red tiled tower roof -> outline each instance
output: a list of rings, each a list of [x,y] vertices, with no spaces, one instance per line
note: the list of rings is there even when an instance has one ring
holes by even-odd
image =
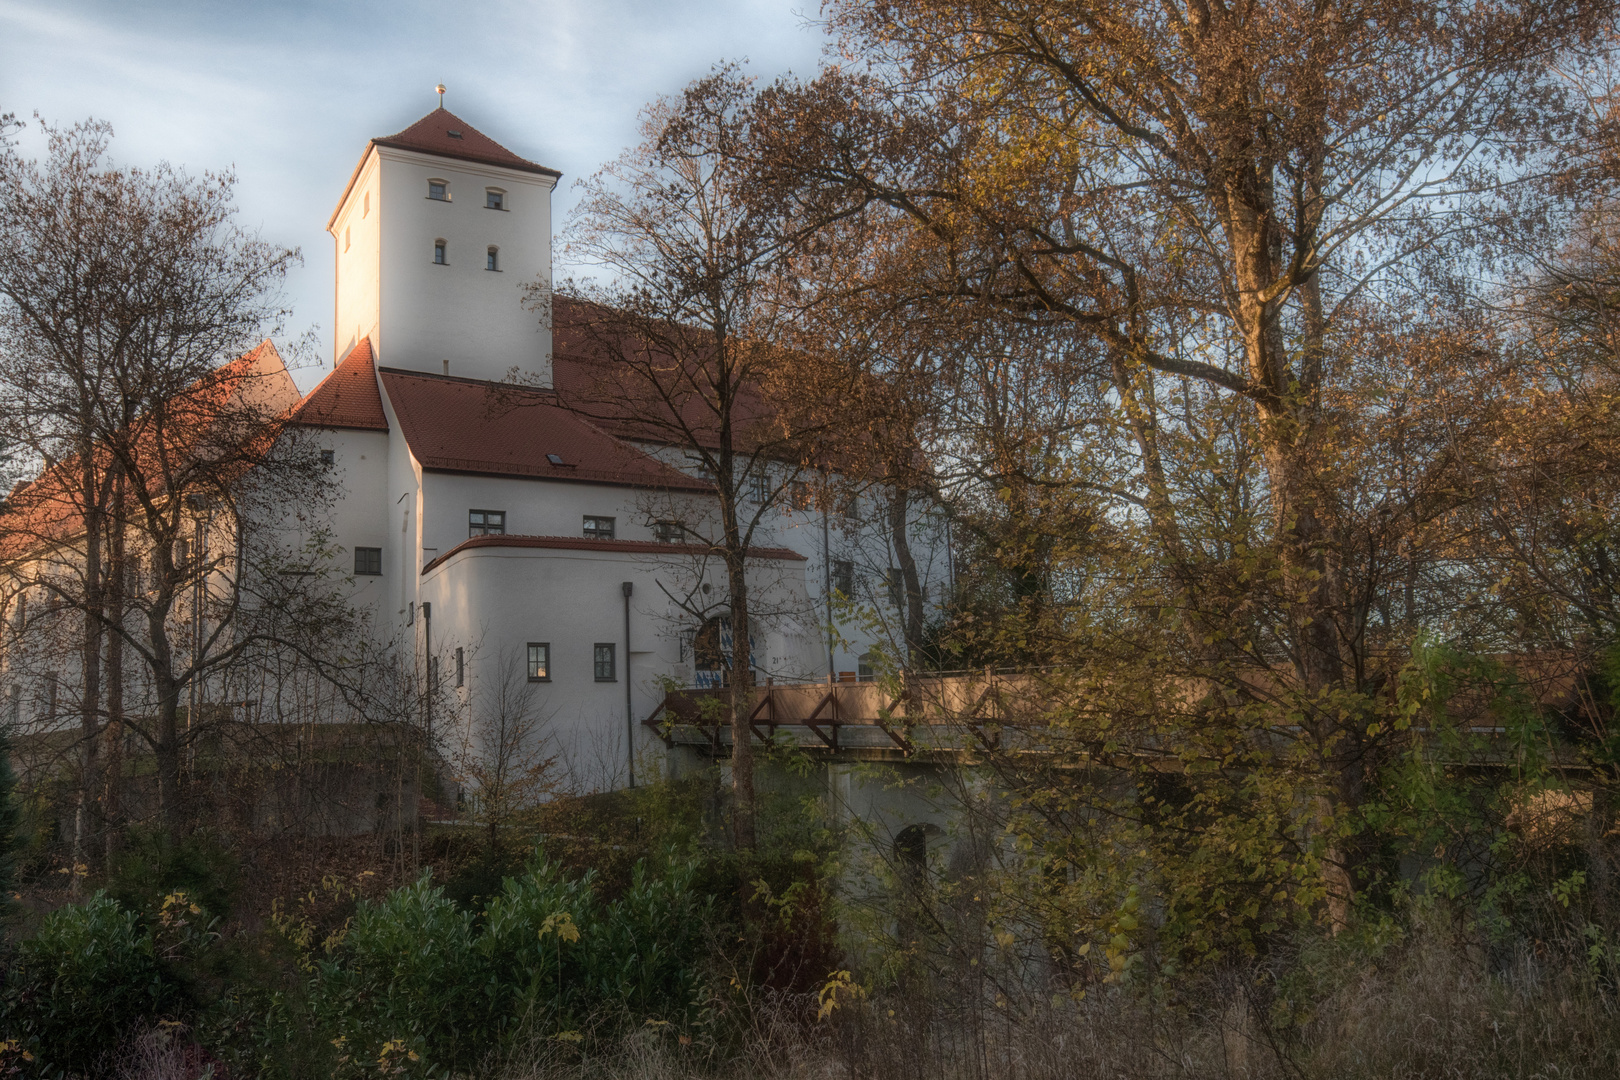
[[[296,406],[291,419],[294,423],[315,427],[384,431],[389,431],[378,388],[369,337],[361,340],[341,363]]]
[[[712,494],[713,485],[687,476],[604,431],[559,403],[555,393],[478,380],[384,368],[380,368],[381,382],[412,454],[424,468],[442,471],[600,483]]]
[[[560,178],[561,172],[520,157],[472,127],[441,106],[401,132],[371,140],[372,145],[386,146],[493,165]]]

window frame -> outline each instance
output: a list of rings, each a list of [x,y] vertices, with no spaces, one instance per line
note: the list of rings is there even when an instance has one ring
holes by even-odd
[[[653,530],[655,542],[671,544],[678,544],[687,542],[685,529],[681,522],[670,520],[660,520],[654,522]]]
[[[600,515],[583,515],[582,533],[583,537],[604,540],[611,540],[616,538],[616,517]],[[602,533],[600,526],[602,522],[606,522],[606,534]]]
[[[525,672],[528,682],[535,683],[552,681],[550,673],[550,642],[526,642]],[[538,653],[538,675],[537,672],[537,649]]]
[[[831,590],[847,600],[853,599],[855,588],[854,560],[834,558],[829,568],[829,583]]]
[[[593,644],[593,671],[594,681],[598,683],[617,683],[616,643],[610,642],[598,642]],[[606,650],[606,666],[607,674],[603,675],[603,650]]]
[[[498,245],[489,245],[486,250],[486,271],[491,272],[501,272],[499,262],[499,249]]]
[[[469,508],[468,515],[469,538],[480,536],[501,535],[506,535],[505,525],[506,511],[477,508]],[[474,531],[473,515],[483,515],[483,521],[478,525],[479,531]],[[488,520],[492,514],[500,518],[498,525],[494,525]]]
[[[446,240],[436,238],[433,245],[433,255],[432,264],[439,266],[448,266],[448,245]]]
[[[485,208],[504,212],[508,209],[503,202],[507,192],[503,189],[486,187],[486,199]]]
[[[382,576],[382,547],[373,547],[355,546],[354,551],[354,576]],[[363,568],[362,555],[367,556],[364,565],[369,566],[375,565],[375,569]]]
[[[427,178],[428,192],[427,196],[428,200],[447,202],[452,201],[449,181],[435,178]],[[434,194],[434,188],[438,188],[439,194]]]

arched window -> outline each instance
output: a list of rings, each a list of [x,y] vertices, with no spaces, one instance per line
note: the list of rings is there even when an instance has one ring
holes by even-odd
[[[490,271],[499,271],[499,262],[498,249],[495,245],[487,248],[486,259],[486,269]]]
[[[435,239],[433,249],[433,263],[439,265],[447,265],[447,244],[445,240],[441,239]]]
[[[440,201],[450,201],[450,196],[447,181],[440,179],[428,179],[428,198]]]

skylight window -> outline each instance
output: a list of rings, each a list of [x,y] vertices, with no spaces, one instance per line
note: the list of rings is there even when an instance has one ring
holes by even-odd
[[[463,134],[461,131],[452,129],[447,129],[447,134],[452,138],[459,139],[463,138]]]
[[[548,453],[546,457],[549,463],[553,465],[564,465],[564,460],[560,455],[553,453]]]

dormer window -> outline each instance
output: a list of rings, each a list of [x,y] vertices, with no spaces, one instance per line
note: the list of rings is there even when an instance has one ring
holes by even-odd
[[[498,189],[486,189],[486,208],[504,210],[504,192]]]
[[[450,197],[449,195],[447,182],[442,180],[429,180],[428,185],[428,198],[441,201],[449,201]]]
[[[437,265],[447,265],[447,245],[445,240],[441,239],[437,239],[434,243],[433,252],[433,262]]]
[[[495,271],[499,271],[498,254],[498,248],[494,246],[490,246],[487,250],[486,259],[486,270]]]

